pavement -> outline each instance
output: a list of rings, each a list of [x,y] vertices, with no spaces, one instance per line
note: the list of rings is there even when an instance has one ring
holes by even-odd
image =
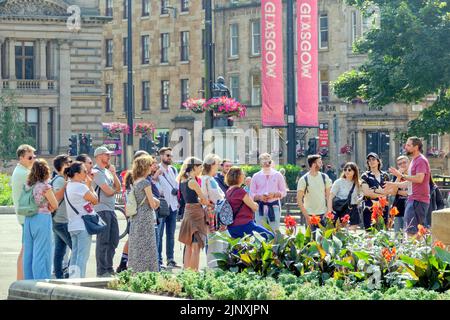
[[[17,266],[17,258],[20,252],[21,246],[21,228],[15,215],[8,214],[0,215],[0,300],[7,299],[9,286],[16,280]],[[95,242],[95,235],[91,248],[90,257],[88,261],[86,277],[96,277]],[[181,222],[177,222],[177,227],[176,229],[174,254],[177,264],[182,265],[183,246],[177,240]],[[121,239],[114,258],[114,269],[119,265],[123,248],[125,244],[127,237]],[[206,268],[206,254],[201,254],[200,268]],[[126,226],[124,217],[118,217],[120,231]],[[163,246],[163,258],[165,264],[165,245]],[[175,271],[182,269],[175,269]],[[165,238],[163,240],[165,244]]]

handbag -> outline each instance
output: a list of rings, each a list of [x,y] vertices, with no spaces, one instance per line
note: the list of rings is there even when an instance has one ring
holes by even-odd
[[[80,216],[83,220],[86,230],[90,235],[94,235],[98,234],[102,232],[106,229],[107,225],[100,216],[96,213],[94,214],[96,215],[91,215],[87,214]],[[80,215],[79,211],[71,204],[67,195],[67,189],[64,191],[65,195],[65,199],[72,209],[77,215]]]
[[[332,202],[333,210],[336,212],[342,212],[347,209],[350,205],[351,201],[351,196],[353,192],[355,187],[355,183],[354,183],[346,199],[340,199],[336,197],[333,198],[333,204]]]
[[[165,197],[161,197],[160,199],[159,197],[160,205],[157,211],[157,215],[159,219],[165,218],[169,216],[170,214],[170,209],[168,203],[164,198]]]

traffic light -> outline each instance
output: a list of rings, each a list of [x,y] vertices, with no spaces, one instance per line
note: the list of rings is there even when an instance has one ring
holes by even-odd
[[[75,135],[71,135],[71,138],[69,138],[69,143],[70,141],[69,148],[69,155],[72,156],[76,156],[78,154],[77,141],[77,136]]]
[[[88,139],[86,134],[79,134],[79,139],[80,143],[79,148],[80,154],[89,154],[89,144]]]

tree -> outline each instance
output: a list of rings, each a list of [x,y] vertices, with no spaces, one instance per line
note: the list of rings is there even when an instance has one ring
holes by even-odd
[[[22,144],[27,144],[34,145],[36,140],[29,136],[29,132],[26,125],[21,116],[19,109],[19,105],[15,96],[11,91],[3,91],[0,97],[0,159],[5,167],[9,161],[16,158],[16,149]]]
[[[367,61],[356,70],[349,71],[341,75],[333,84],[334,91],[337,96],[348,101],[360,98],[375,106],[382,106],[393,102],[418,103],[430,95],[437,95],[437,99],[432,105],[421,112],[418,118],[408,123],[408,135],[426,136],[433,133],[441,134],[450,132],[450,3],[437,0],[345,0],[350,5],[355,6],[361,10],[365,16],[373,16],[375,7],[379,9],[380,25],[372,29],[354,45],[354,52],[368,55]]]

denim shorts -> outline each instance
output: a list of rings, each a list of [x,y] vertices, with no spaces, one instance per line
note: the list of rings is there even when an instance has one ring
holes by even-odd
[[[429,204],[422,202],[414,200],[408,200],[405,210],[404,219],[404,227],[407,233],[414,234],[418,232],[418,224],[424,225],[425,223],[426,215],[428,210]]]

